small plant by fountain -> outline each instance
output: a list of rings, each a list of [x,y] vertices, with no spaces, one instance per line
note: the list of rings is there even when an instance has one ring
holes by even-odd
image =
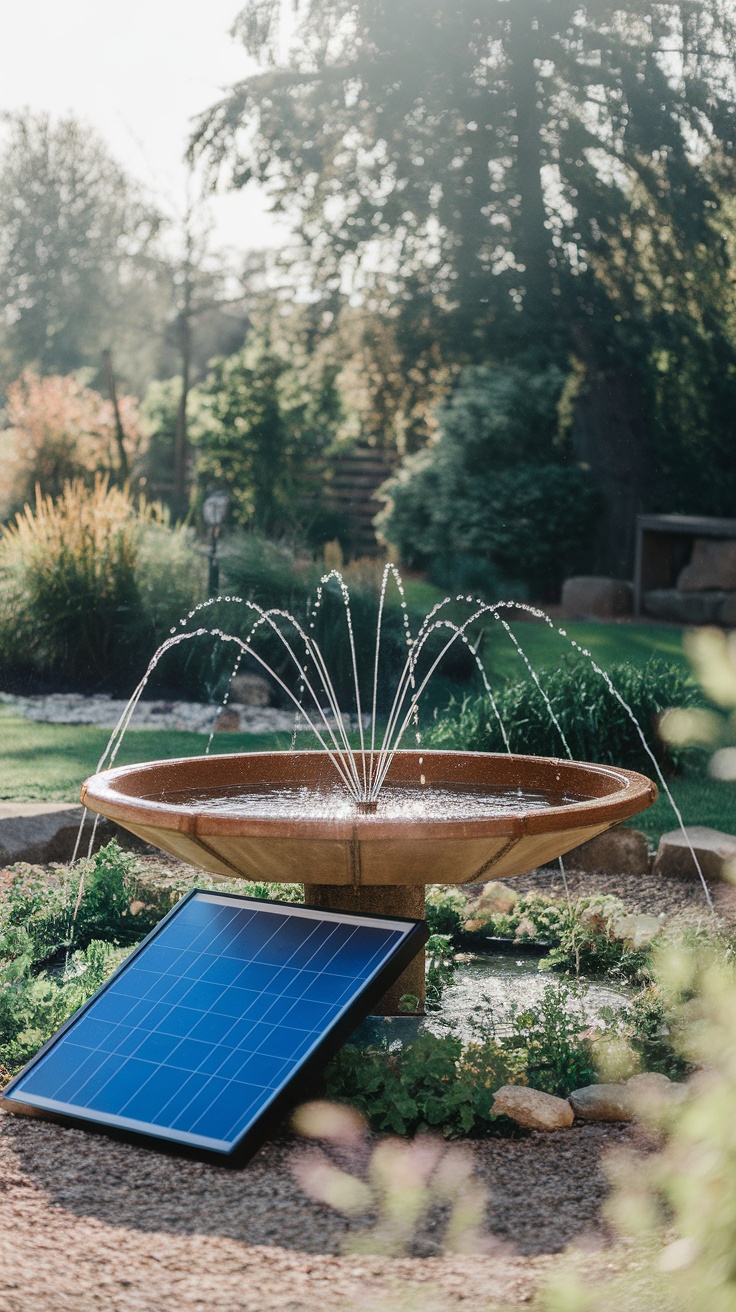
[[[337,570],[324,575],[306,626],[282,608],[264,609],[248,599],[225,595],[194,608],[156,653],[112,735],[98,772],[83,785],[84,806],[115,820],[148,842],[220,876],[302,882],[307,902],[322,908],[421,917],[426,884],[463,884],[491,877],[508,878],[550,861],[651,804],[658,792],[650,780],[631,771],[561,759],[512,754],[489,680],[469,632],[483,619],[501,623],[546,702],[568,759],[571,751],[544,690],[503,613],[521,603],[488,604],[470,597],[446,598],[429,612],[414,638],[411,634],[401,578],[394,566],[387,565],[382,577],[369,698],[362,695],[348,589]],[[210,638],[235,649],[234,676],[246,656],[265,669],[318,739],[319,751],[295,751],[296,732],[289,752],[209,756],[112,769],[119,745],[149,678],[166,653],[181,644]],[[506,746],[504,754],[423,750],[418,725],[419,702],[433,674],[455,643],[471,650]],[[326,588],[336,586],[342,595],[352,663],[354,706],[348,711],[339,705],[330,671],[313,633]],[[387,586],[392,577],[400,592],[407,652],[382,733],[378,721],[382,626]],[[224,603],[250,613],[253,622],[246,638],[200,622],[207,607]],[[420,958],[409,967],[382,1004],[385,1012],[396,1012],[405,993],[424,1001],[424,964]],[[260,630],[270,631],[284,648],[293,672],[293,687],[264,660],[255,643]],[[466,616],[457,622],[448,608],[463,606]],[[411,750],[401,746],[409,731],[416,737]],[[523,607],[550,624],[543,612]]]

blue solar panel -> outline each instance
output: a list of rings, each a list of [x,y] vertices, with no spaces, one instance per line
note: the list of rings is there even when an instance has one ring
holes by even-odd
[[[314,1067],[314,1057],[324,1060],[417,951],[427,936],[421,922],[329,912],[195,890],[174,909],[113,976],[6,1089],[3,1103],[8,1109],[52,1114],[215,1154],[233,1154],[269,1111],[285,1110],[284,1094],[298,1097],[298,1080]]]

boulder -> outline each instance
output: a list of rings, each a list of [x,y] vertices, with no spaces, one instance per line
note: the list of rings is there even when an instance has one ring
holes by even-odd
[[[721,590],[711,590],[699,592],[682,592],[676,589],[657,589],[644,592],[642,600],[642,608],[645,614],[651,617],[671,622],[690,625],[711,624],[719,623],[722,611],[730,596],[728,592]]]
[[[271,705],[272,699],[272,691],[269,683],[264,677],[254,673],[239,673],[231,680],[231,700],[247,707],[266,707]]]
[[[484,885],[474,905],[477,909],[498,914],[507,914],[512,910],[518,899],[518,894],[506,885],[498,881],[490,881]]]
[[[660,840],[653,867],[653,874],[663,878],[700,879],[690,848],[691,844],[705,879],[716,880],[730,878],[729,868],[736,866],[736,837],[705,826],[688,826],[684,833],[679,829],[663,834]]]
[[[641,914],[630,914],[616,918],[612,927],[612,936],[630,949],[635,951],[647,947],[663,927],[663,920],[651,915]]]
[[[218,733],[236,733],[240,732],[241,726],[241,720],[239,708],[230,705],[225,707],[220,710],[214,722],[213,728],[213,732]]]
[[[631,585],[628,581],[601,576],[574,576],[565,580],[562,589],[561,602],[564,613],[569,618],[589,617],[612,618],[630,615],[632,611],[633,597]]]
[[[0,802],[0,867],[21,862],[44,864],[53,862],[66,863],[72,859],[83,809],[80,805],[60,802]],[[113,822],[100,817],[95,834],[94,851],[115,837],[122,847],[137,851],[151,851],[150,846]],[[80,855],[86,855],[95,817],[88,814],[79,851]]]
[[[634,1100],[631,1092],[625,1084],[596,1084],[573,1091],[569,1096],[569,1101],[576,1116],[583,1121],[626,1122],[633,1118],[634,1108]]]
[[[677,583],[678,591],[687,593],[714,590],[736,590],[736,540],[722,540],[711,538],[695,539],[690,563],[681,571]]]
[[[650,856],[646,835],[638,830],[617,826],[588,841],[564,856],[563,861],[566,868],[587,872],[596,871],[612,875],[627,874],[646,876],[649,870]]]
[[[493,1115],[506,1115],[522,1127],[537,1130],[551,1130],[569,1127],[573,1122],[574,1118],[572,1109],[568,1101],[528,1087],[512,1085],[505,1085],[496,1092],[492,1109]]]

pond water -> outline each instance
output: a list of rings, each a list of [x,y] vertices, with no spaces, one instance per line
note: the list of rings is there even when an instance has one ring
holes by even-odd
[[[444,989],[440,1011],[421,1017],[368,1017],[355,1032],[351,1041],[370,1045],[385,1038],[390,1043],[405,1043],[425,1032],[443,1035],[452,1030],[467,1042],[490,1033],[499,1039],[512,1033],[512,1011],[539,1007],[545,987],[561,978],[553,973],[539,970],[539,959],[497,954],[474,954],[458,966],[454,983]],[[624,993],[595,981],[584,981],[579,997],[571,997],[568,1006],[588,1022],[593,1022],[604,1006],[619,1010],[627,1005],[628,999]]]

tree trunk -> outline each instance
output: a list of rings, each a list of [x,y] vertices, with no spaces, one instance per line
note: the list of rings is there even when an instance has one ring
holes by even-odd
[[[116,445],[117,447],[120,478],[121,482],[125,483],[129,480],[130,474],[129,464],[124,445],[124,433],[117,395],[115,378],[112,361],[112,352],[109,348],[102,351],[103,362],[105,370],[108,390],[113,409]]]
[[[174,509],[177,516],[183,517],[186,512],[186,481],[188,448],[187,435],[187,406],[190,387],[191,363],[191,273],[188,253],[179,318],[179,339],[181,355],[181,389],[176,417],[174,450],[173,493]]]
[[[511,11],[508,43],[510,91],[516,119],[516,176],[520,208],[513,243],[516,261],[525,267],[521,279],[524,290],[523,314],[536,326],[550,313],[552,296],[551,245],[549,232],[545,225],[547,215],[545,206],[541,172],[544,161],[541,134],[541,118],[538,102],[540,93],[535,58],[538,39],[533,17],[525,0],[514,0],[509,7]]]
[[[578,458],[590,467],[592,478],[603,494],[606,506],[605,519],[601,527],[601,566],[616,577],[627,578],[633,574],[636,515],[647,508],[648,490],[655,478],[655,466],[642,406],[639,377],[634,369],[621,367],[604,369],[591,364],[587,371],[587,383],[577,399],[573,424],[573,440]]]

